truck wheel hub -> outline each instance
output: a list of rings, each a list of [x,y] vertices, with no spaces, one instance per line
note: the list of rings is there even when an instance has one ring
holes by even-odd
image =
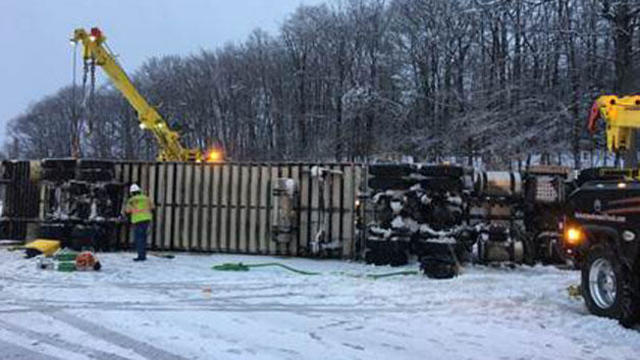
[[[589,289],[593,299],[597,306],[603,309],[606,309],[614,305],[616,297],[616,277],[611,264],[608,260],[601,258],[595,261],[591,266],[589,274]]]

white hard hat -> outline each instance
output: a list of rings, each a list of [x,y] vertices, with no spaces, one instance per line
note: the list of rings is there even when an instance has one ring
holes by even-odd
[[[132,193],[137,192],[141,192],[141,188],[136,184],[132,184],[130,187],[129,192]]]

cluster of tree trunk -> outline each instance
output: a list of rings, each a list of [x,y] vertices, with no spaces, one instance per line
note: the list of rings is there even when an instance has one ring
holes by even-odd
[[[284,21],[278,35],[255,30],[245,42],[186,56],[152,57],[131,75],[138,88],[181,135],[184,146],[205,148],[213,144],[224,146],[227,156],[235,160],[355,160],[378,159],[403,154],[429,161],[452,155],[475,153],[498,166],[515,157],[525,157],[530,153],[572,153],[577,159],[581,148],[603,145],[590,140],[584,129],[589,106],[602,93],[626,94],[638,91],[640,64],[640,1],[631,0],[335,0],[319,6],[301,6]],[[39,101],[9,123],[7,156],[35,158],[70,155],[75,137],[79,142],[83,156],[106,158],[153,159],[157,151],[152,137],[138,128],[137,116],[118,92],[107,84],[88,96],[70,85]]]

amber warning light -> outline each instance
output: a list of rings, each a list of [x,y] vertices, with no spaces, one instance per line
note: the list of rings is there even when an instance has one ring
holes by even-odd
[[[211,149],[207,154],[206,161],[211,163],[216,162],[222,162],[223,160],[223,155],[221,151],[216,149]]]
[[[567,245],[574,246],[576,246],[580,244],[584,239],[584,235],[581,229],[580,228],[571,226],[572,227],[567,227],[564,238]]]

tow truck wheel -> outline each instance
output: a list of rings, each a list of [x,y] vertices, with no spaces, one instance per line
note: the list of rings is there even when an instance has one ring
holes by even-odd
[[[599,316],[617,319],[625,326],[632,326],[638,315],[638,302],[632,291],[631,274],[623,268],[622,264],[610,248],[598,244],[590,249],[582,268],[582,293],[587,307],[592,314]]]

